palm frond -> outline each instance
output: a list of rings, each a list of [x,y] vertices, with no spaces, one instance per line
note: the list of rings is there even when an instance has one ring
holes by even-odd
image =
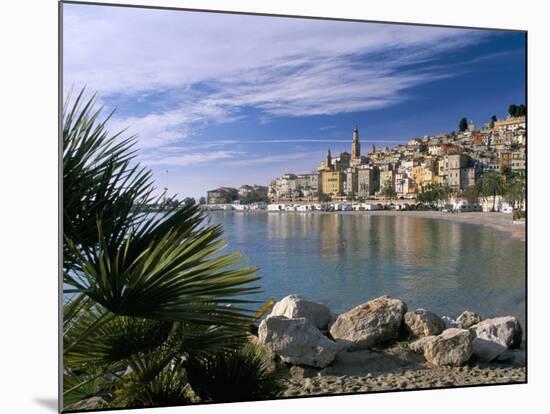
[[[76,375],[66,371],[63,377],[63,401],[64,409],[66,409],[81,401],[95,397],[101,398],[108,395],[104,388],[102,387],[103,383],[102,373],[95,372],[87,375]]]
[[[66,344],[64,348],[64,363],[70,367],[91,367],[107,366],[111,364],[122,363],[137,354],[152,351],[166,342],[173,327],[173,321],[160,321],[121,316],[117,316],[90,333],[88,327],[96,323],[97,314],[88,312],[72,327],[73,331],[68,333],[65,337]]]
[[[134,357],[130,362],[130,372],[123,376],[114,392],[115,397],[109,406],[116,407],[144,407],[186,405],[192,401],[192,394],[182,366],[182,361],[169,353],[161,353],[157,352]]]
[[[114,314],[162,320],[185,321],[212,324],[240,324],[253,310],[235,306],[227,308],[227,304],[238,305],[257,302],[242,297],[260,292],[259,288],[250,284],[258,279],[255,267],[239,267],[243,261],[238,252],[223,254],[222,228],[218,226],[199,226],[204,219],[197,206],[191,205],[176,211],[163,221],[153,221],[146,224],[147,230],[139,229],[132,230],[120,246],[110,246],[102,240],[99,249],[83,254],[75,243],[67,237],[67,244],[72,254],[80,264],[81,272],[65,271],[63,283],[74,288],[73,292],[85,294]],[[103,240],[102,223],[98,222],[99,239]]]
[[[260,400],[279,397],[284,389],[279,378],[273,372],[270,366],[271,362],[269,355],[265,349],[258,345],[248,342],[244,347],[236,351],[220,353],[212,357],[201,359],[190,359],[185,364],[189,380],[194,390],[203,401],[224,402]]]

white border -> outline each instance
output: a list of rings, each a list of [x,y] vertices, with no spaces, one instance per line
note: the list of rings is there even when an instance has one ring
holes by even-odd
[[[0,3],[2,53],[0,98],[2,119],[0,161],[2,189],[1,266],[2,363],[0,367],[3,389],[0,410],[7,413],[54,413],[57,390],[57,106],[57,0],[12,0]],[[482,411],[517,413],[545,403],[544,395],[548,387],[548,357],[549,331],[544,310],[549,289],[549,271],[546,263],[548,222],[545,213],[549,182],[547,170],[550,136],[547,125],[549,60],[547,41],[550,37],[548,15],[543,8],[544,2],[491,1],[467,0],[452,2],[419,0],[374,2],[319,0],[312,1],[272,0],[225,0],[153,1],[139,0],[139,4],[239,11],[439,24],[527,29],[529,33],[529,343],[529,385],[522,385],[350,396],[160,409],[152,412],[167,413],[185,412],[194,413],[274,413],[282,410],[334,412],[346,410],[395,412],[401,410],[411,413]],[[128,409],[127,413],[146,413],[151,411]]]

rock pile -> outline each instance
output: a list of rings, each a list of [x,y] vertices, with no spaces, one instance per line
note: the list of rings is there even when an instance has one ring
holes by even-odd
[[[407,346],[413,352],[423,354],[428,367],[461,366],[473,357],[485,361],[501,360],[514,357],[513,349],[521,344],[522,330],[518,320],[513,315],[484,320],[474,312],[465,311],[455,320],[447,316],[440,317],[427,309],[407,310],[407,305],[399,299],[382,296],[359,305],[335,317],[327,306],[319,304],[296,295],[290,295],[275,304],[271,313],[260,323],[258,340],[283,361],[292,364],[323,368],[329,366],[340,353],[383,347],[392,341],[413,339]]]

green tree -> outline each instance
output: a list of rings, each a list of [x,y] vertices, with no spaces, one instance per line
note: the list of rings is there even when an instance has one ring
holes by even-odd
[[[63,280],[64,284],[63,331],[63,407],[77,409],[85,398],[100,397],[95,409],[184,404],[197,398],[183,372],[186,365],[200,358],[225,358],[246,346],[249,327],[258,315],[249,307],[251,295],[258,292],[256,267],[242,267],[243,260],[238,252],[224,253],[221,238],[224,229],[218,225],[210,225],[195,203],[178,207],[171,204],[162,213],[148,214],[146,206],[161,202],[152,195],[155,189],[151,171],[135,162],[135,137],[122,138],[122,134],[110,134],[106,127],[110,115],[102,119],[102,109],[96,109],[95,98],[84,101],[82,90],[71,105],[68,97],[63,107]],[[277,396],[279,390],[267,384],[263,396]]]
[[[195,204],[195,199],[191,197],[185,197],[183,200],[183,204],[187,206],[190,205]]]
[[[504,182],[502,174],[496,171],[488,171],[483,175],[481,187],[484,196],[493,196],[493,204],[492,211],[495,211],[496,199],[496,195],[502,195],[504,191]]]
[[[459,131],[462,132],[466,131],[468,127],[468,123],[466,118],[464,116],[459,122],[458,128],[459,126]]]
[[[430,183],[431,184],[426,185],[418,195],[417,193],[417,201],[422,202],[429,203],[433,203],[437,201],[441,200],[445,198],[445,189],[438,184],[434,184]]]
[[[492,115],[490,125],[491,130],[493,127],[494,129],[494,123],[498,121],[498,117],[497,119],[496,115]]]
[[[385,197],[390,199],[390,202],[396,195],[396,193],[393,187],[392,181],[389,178],[384,184],[382,191],[382,193]]]
[[[260,202],[268,202],[268,198],[266,194],[261,194],[255,191],[248,192],[241,200],[242,205],[243,204],[248,204]]]
[[[505,176],[506,181],[510,180],[514,174],[511,167],[512,166],[506,165],[502,167],[500,171],[503,176],[504,178]]]
[[[481,191],[480,190],[480,186],[478,185],[473,185],[466,188],[460,193],[460,197],[464,198],[470,204],[478,204]]]
[[[518,112],[518,106],[514,104],[510,104],[508,110],[508,114],[512,117],[513,117],[517,116]]]
[[[205,205],[206,203],[206,199],[203,195],[201,198],[200,196],[199,203],[201,205]]]
[[[324,193],[320,193],[319,196],[319,201],[322,202],[328,202],[332,201],[332,197],[328,194]]]
[[[519,208],[523,203],[525,196],[525,178],[519,175],[514,175],[506,181],[504,189],[504,199],[515,209]]]

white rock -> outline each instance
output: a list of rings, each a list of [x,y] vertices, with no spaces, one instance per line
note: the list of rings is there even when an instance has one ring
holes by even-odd
[[[461,315],[460,314],[456,320],[459,323],[466,329],[474,325],[478,324],[482,320],[480,316],[474,312],[466,310]]]
[[[399,328],[403,320],[403,316],[407,309],[405,303],[398,299],[394,299],[387,296],[383,296],[363,304],[359,305],[344,313],[340,314],[334,323],[330,326],[330,334],[336,341],[340,341],[349,345],[351,350],[366,349],[381,344],[389,340],[397,338],[399,333]]]
[[[460,366],[469,360],[472,354],[472,335],[470,331],[463,329],[451,328],[446,330],[432,340],[426,342],[424,346],[424,355],[429,366],[435,367],[446,366]]]
[[[475,355],[482,360],[491,361],[503,354],[509,348],[513,348],[517,347],[521,344],[522,336],[522,330],[518,320],[512,316],[507,316],[484,320],[469,329],[475,334],[473,342],[473,350]]]
[[[330,364],[334,359],[337,353],[346,347],[332,341],[322,334],[317,327],[305,318],[298,318],[290,319],[283,316],[270,316],[261,322],[259,329],[259,341],[280,357],[284,361],[293,364],[306,365],[323,368]]]
[[[404,323],[416,337],[438,335],[445,330],[445,324],[443,320],[433,312],[423,309],[417,309],[417,310],[405,313],[404,318]]]
[[[465,328],[460,323],[453,319],[448,316],[442,316],[441,318],[443,321],[445,325],[445,329],[456,328],[461,329]]]
[[[414,352],[419,353],[423,353],[425,348],[426,344],[436,338],[436,336],[425,336],[409,344],[409,348]]]
[[[329,308],[325,305],[314,302],[297,295],[290,295],[285,297],[274,305],[269,316],[284,316],[290,319],[297,318],[305,318],[314,324],[317,328],[326,330],[333,316]]]

